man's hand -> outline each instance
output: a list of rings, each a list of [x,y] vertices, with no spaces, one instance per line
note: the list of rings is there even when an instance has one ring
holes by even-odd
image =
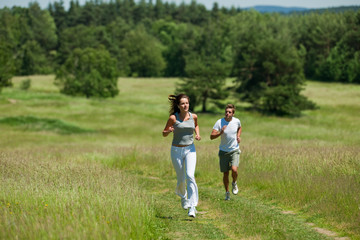
[[[227,127],[227,125],[224,125],[221,130],[220,133],[221,134],[224,132]]]

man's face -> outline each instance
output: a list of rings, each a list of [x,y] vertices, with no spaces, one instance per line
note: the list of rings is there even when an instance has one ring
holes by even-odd
[[[234,116],[233,109],[229,108],[228,107],[225,111],[225,119],[230,119]]]

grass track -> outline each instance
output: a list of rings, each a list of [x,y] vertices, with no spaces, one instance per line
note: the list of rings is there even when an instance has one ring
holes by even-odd
[[[276,207],[272,204],[268,204],[251,197],[245,192],[241,192],[236,196],[232,195],[230,201],[225,202],[223,198],[224,194],[222,188],[206,187],[200,188],[200,199],[197,217],[194,219],[187,217],[187,211],[182,209],[180,205],[180,199],[173,193],[173,189],[176,182],[170,179],[165,179],[140,177],[140,182],[147,183],[143,185],[153,197],[156,213],[156,217],[166,225],[166,236],[170,239],[327,239],[326,237],[316,232],[306,223],[304,219],[295,215],[284,214],[282,209]],[[261,225],[257,224],[261,221]]]

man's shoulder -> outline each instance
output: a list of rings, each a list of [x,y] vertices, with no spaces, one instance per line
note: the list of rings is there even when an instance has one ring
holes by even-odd
[[[221,127],[221,125],[222,119],[219,119],[215,122],[214,127]]]
[[[237,122],[240,122],[240,119],[236,117],[233,117],[233,120]]]
[[[221,123],[224,119],[225,118],[221,118],[216,121],[217,123]]]
[[[240,119],[239,119],[235,117],[233,117],[233,120],[235,124],[241,124]]]

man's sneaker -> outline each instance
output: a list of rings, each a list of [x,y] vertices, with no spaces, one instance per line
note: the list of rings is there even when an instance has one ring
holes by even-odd
[[[195,206],[191,206],[193,207],[190,207],[188,212],[188,216],[191,217],[195,218],[197,210],[196,212],[196,210]]]
[[[226,200],[230,200],[230,192],[226,192],[225,199]]]
[[[237,182],[233,182],[232,185],[232,192],[234,195],[238,194],[238,191]]]
[[[190,207],[187,199],[186,198],[182,198],[181,200],[181,204],[182,208],[186,210]]]

